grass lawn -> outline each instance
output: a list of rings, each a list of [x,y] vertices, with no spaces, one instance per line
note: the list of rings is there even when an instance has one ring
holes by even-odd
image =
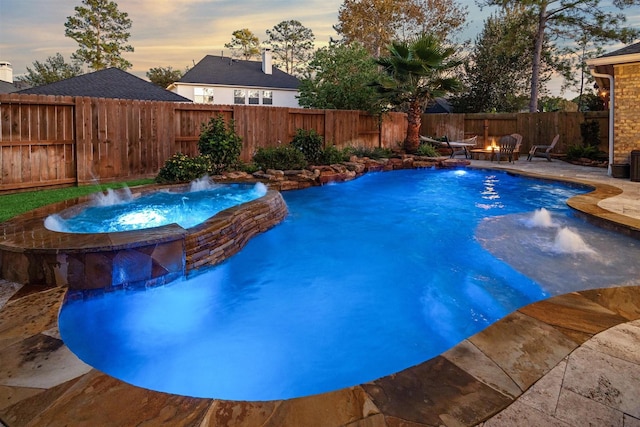
[[[153,183],[154,179],[144,179],[140,180],[85,186],[32,191],[5,195],[0,196],[0,222],[5,221],[17,215],[45,205],[95,193],[99,191],[104,191],[109,188],[116,189],[118,188],[139,186]]]

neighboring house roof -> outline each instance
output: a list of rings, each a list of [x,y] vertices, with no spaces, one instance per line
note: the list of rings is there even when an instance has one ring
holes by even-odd
[[[187,83],[230,86],[259,87],[283,89],[297,89],[301,82],[297,78],[274,67],[272,69],[272,74],[265,74],[262,70],[262,61],[235,60],[230,57],[226,57],[207,55],[192,68],[179,80],[175,83]]]
[[[425,110],[425,113],[429,114],[446,113],[453,113],[453,108],[446,99],[442,98],[436,98],[433,102],[429,103],[429,104]]]
[[[18,88],[15,87],[14,84],[6,81],[0,80],[0,93],[10,93],[18,91]]]
[[[189,99],[164,89],[120,69],[113,67],[63,80],[49,84],[30,88],[18,92],[24,94],[56,95],[67,96],[79,96],[152,101],[193,102]]]
[[[1,80],[0,81],[0,94],[11,93],[16,92],[29,87],[29,85],[21,81],[14,81],[13,83]]]

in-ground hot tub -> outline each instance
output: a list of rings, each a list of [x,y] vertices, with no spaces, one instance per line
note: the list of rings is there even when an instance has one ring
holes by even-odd
[[[91,201],[89,197],[81,198],[49,205],[21,215],[0,224],[0,278],[20,283],[66,286],[72,289],[106,291],[127,287],[154,286],[169,282],[199,267],[217,264],[240,250],[251,237],[272,227],[282,221],[287,214],[286,204],[278,191],[267,191],[265,195],[252,201],[223,210],[200,224],[187,229],[175,224],[129,231],[98,233],[74,233],[53,231],[46,228],[43,221],[50,215],[76,211]],[[165,186],[142,189],[133,193],[134,198],[143,194],[169,189],[186,191],[188,186]]]

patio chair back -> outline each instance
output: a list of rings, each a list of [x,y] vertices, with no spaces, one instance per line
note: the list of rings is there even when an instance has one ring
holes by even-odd
[[[502,157],[506,158],[509,162],[513,162],[513,154],[516,147],[518,143],[518,139],[512,135],[506,135],[501,137],[498,144],[498,151],[496,154],[496,158],[499,163]]]

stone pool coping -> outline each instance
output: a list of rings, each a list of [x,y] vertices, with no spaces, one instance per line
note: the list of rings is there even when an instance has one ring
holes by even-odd
[[[342,426],[375,427],[379,426],[474,425],[505,409],[567,356],[601,331],[640,318],[640,285],[575,292],[555,297],[523,307],[439,356],[395,374],[361,385],[318,395],[281,401],[247,402],[200,399],[155,392],[129,385],[83,365],[66,348],[57,335],[57,315],[66,291],[61,287],[41,288],[29,285],[22,287],[9,283],[9,300],[0,310],[0,420],[11,426],[104,425],[107,419],[111,425],[270,426]],[[615,190],[587,180],[597,190],[582,201],[588,214],[609,221],[617,218],[599,210],[598,201]],[[630,223],[636,228],[640,221],[636,220]]]

